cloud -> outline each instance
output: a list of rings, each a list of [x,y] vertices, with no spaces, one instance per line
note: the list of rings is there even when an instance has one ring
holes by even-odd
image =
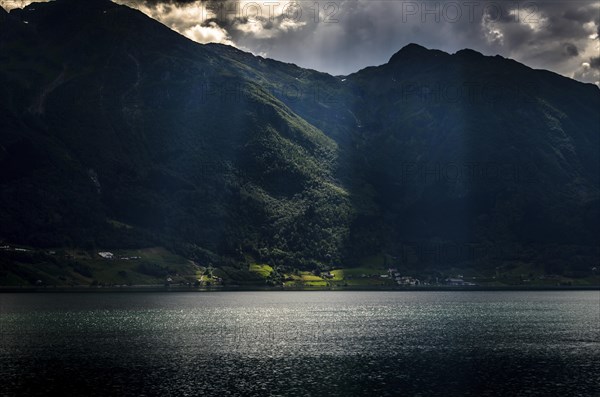
[[[566,1],[546,0],[520,1],[485,1],[464,2],[449,0],[390,1],[384,0],[288,0],[281,2],[277,0],[115,0],[138,9],[191,39],[201,43],[216,42],[233,45],[239,48],[276,59],[335,74],[349,74],[367,66],[385,63],[396,51],[411,42],[453,53],[464,48],[471,48],[487,55],[497,54],[515,59],[532,67],[546,69],[587,82],[595,83],[600,80],[598,64],[600,53],[600,2],[581,0]]]
[[[287,33],[296,31],[305,27],[306,23],[297,19],[302,10],[298,10],[294,3],[260,2],[245,0],[240,1],[226,0],[167,1],[145,0],[115,0],[116,2],[136,8],[189,38],[200,43],[214,42],[232,45],[249,50],[255,53],[267,53],[256,46],[245,47],[243,42],[246,38],[252,41],[258,41],[278,38]]]
[[[198,24],[183,31],[183,35],[197,42],[202,43],[206,43],[210,42],[217,43],[221,43],[230,45],[234,45],[229,38],[227,32],[216,24],[215,22],[209,22],[207,26],[203,26]]]
[[[580,55],[579,54],[579,52],[577,48],[574,44],[570,43],[563,43],[563,50],[566,55],[571,57]]]
[[[34,2],[33,0],[0,0],[0,6],[6,10],[10,11],[11,10],[17,8],[23,8],[30,4]],[[44,0],[37,0],[41,2],[46,1]]]
[[[385,63],[394,52],[412,41],[425,46],[455,52],[463,48],[472,48],[485,54],[511,57],[532,67],[547,69],[588,82],[598,81],[593,71],[583,70],[583,63],[598,55],[598,34],[600,22],[600,7],[598,3],[582,1],[562,2],[547,0],[523,2],[388,1],[368,0],[344,0],[331,2],[297,1],[292,8],[284,9],[287,3],[240,1],[163,1],[153,0],[140,3],[158,10],[152,16],[181,32],[189,28],[190,8],[216,10],[215,14],[201,23],[213,22],[223,30],[232,44],[255,53],[262,53],[276,59],[336,74],[348,74],[367,66]],[[160,6],[169,4],[170,11],[160,11]]]
[[[574,73],[573,77],[579,80],[586,81],[593,81],[596,85],[600,86],[600,71],[594,70],[588,62],[583,62],[580,66]]]

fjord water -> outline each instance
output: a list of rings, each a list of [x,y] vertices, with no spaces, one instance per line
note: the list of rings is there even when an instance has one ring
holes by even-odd
[[[0,294],[0,395],[208,395],[313,395],[489,396],[600,396],[600,291],[514,292],[327,292],[285,292]]]

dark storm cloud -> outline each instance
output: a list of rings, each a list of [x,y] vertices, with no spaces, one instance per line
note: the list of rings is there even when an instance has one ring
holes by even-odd
[[[137,1],[137,3],[143,3],[147,5],[167,4],[180,5],[190,4],[195,2],[197,0],[140,0],[142,1]]]
[[[213,0],[205,1],[183,0],[120,0],[126,4],[138,7],[177,30],[198,41],[219,40],[259,54],[336,74],[347,74],[367,66],[386,62],[391,55],[410,42],[451,52],[469,47],[489,55],[498,54],[516,59],[536,68],[543,68],[591,82],[600,80],[590,59],[598,56],[598,34],[600,22],[600,7],[596,1],[555,1],[545,0],[518,2],[480,1],[398,1],[356,0],[322,1],[315,0],[294,2],[296,13],[285,10],[288,1],[257,1]],[[193,8],[203,9],[202,16],[185,11]],[[208,10],[215,11],[209,16]]]
[[[598,58],[600,54],[600,2],[596,0],[473,1],[467,0],[416,1],[370,0],[256,0],[114,0],[119,3],[135,7],[177,31],[198,42],[219,42],[233,45],[253,53],[335,74],[348,74],[367,66],[385,63],[394,53],[407,44],[412,42],[453,53],[464,48],[471,48],[488,55],[498,54],[515,59],[532,67],[548,69],[583,81],[596,83],[600,81]]]
[[[564,43],[563,45],[563,49],[565,54],[572,57],[574,56],[578,56],[579,54],[579,52],[576,46],[571,43]]]

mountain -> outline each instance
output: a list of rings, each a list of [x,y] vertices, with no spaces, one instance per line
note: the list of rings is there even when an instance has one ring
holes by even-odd
[[[42,246],[132,247],[142,244],[186,245],[184,252],[193,257],[211,252],[243,259],[246,252],[263,256],[295,254],[300,260],[318,258],[322,260],[339,251],[350,210],[348,194],[332,176],[336,160],[336,143],[304,120],[262,86],[260,76],[270,72],[251,69],[224,49],[197,45],[137,11],[105,1],[89,3],[65,1],[34,5],[11,13],[12,19],[27,22],[24,37],[32,36],[35,46],[24,46],[14,39],[3,40],[3,46],[15,46],[15,57],[6,51],[2,67],[4,81],[13,83],[4,100],[3,167],[9,171],[3,176],[2,215],[7,240]],[[12,65],[21,50],[25,52],[18,66]]]
[[[548,272],[582,272],[598,260],[600,124],[598,88],[497,56],[489,58],[469,49],[450,54],[410,44],[391,57],[388,63],[339,77],[248,54],[230,46],[194,43],[140,12],[103,0],[86,1],[58,0],[0,13],[0,241],[42,248],[79,247],[89,250],[163,246],[193,261],[240,269],[257,262],[308,269],[361,265],[375,259],[413,269],[455,266],[491,268],[515,262],[545,266]]]
[[[499,252],[501,257],[527,258],[531,254],[523,251],[553,252],[538,261],[553,261],[557,255],[572,263],[577,260],[567,245],[596,245],[598,234],[599,153],[600,121],[597,108],[600,103],[598,89],[549,72],[533,70],[512,60],[499,57],[486,57],[468,49],[452,55],[411,45],[396,53],[386,65],[361,71],[347,78],[348,84],[360,94],[352,108],[364,131],[353,134],[357,155],[355,165],[370,183],[377,199],[378,223],[386,225],[386,232],[375,237],[377,241],[389,240],[385,249],[389,251],[395,241],[448,242],[450,246],[473,242],[487,246],[486,250]]]

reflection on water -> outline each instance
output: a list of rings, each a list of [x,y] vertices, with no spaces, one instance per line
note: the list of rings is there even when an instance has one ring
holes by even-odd
[[[306,395],[537,396],[600,396],[600,292],[226,292],[204,293],[0,294],[0,395],[47,395],[54,392],[70,395]]]

